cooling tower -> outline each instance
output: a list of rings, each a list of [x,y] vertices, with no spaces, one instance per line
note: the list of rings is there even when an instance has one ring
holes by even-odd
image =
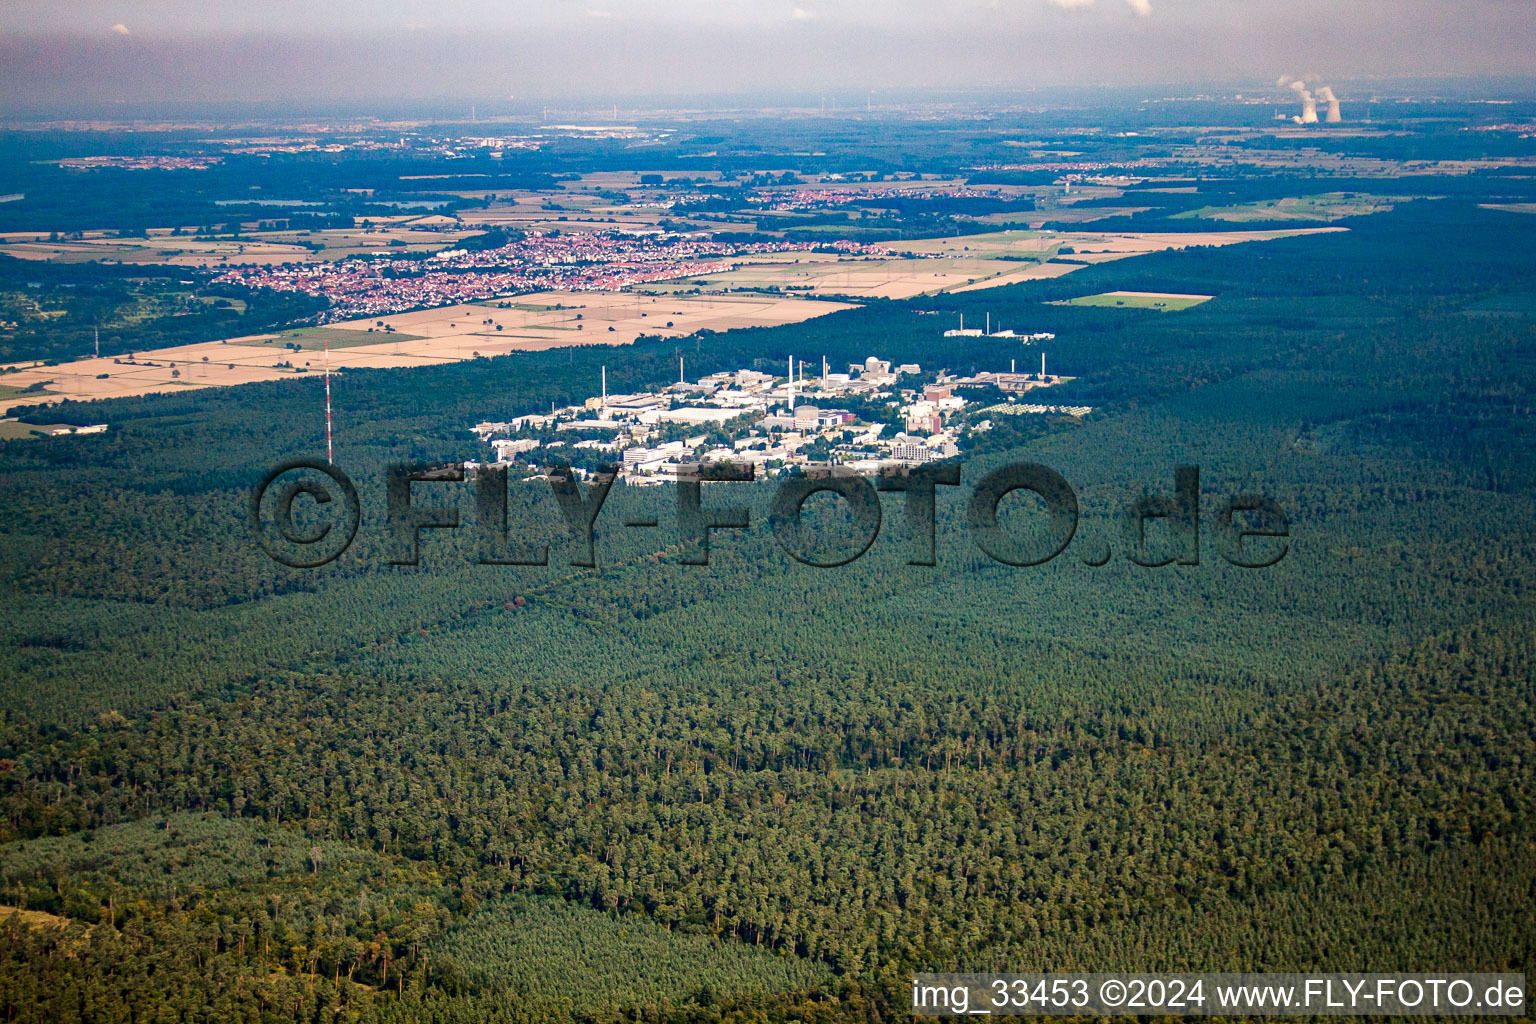
[[[1302,104],[1302,113],[1293,119],[1297,124],[1313,124],[1318,122],[1316,99],[1310,90],[1308,90],[1303,81],[1291,81],[1290,88],[1296,93]]]
[[[1327,123],[1338,123],[1342,121],[1339,101],[1329,86],[1323,86],[1318,89],[1316,95],[1318,100],[1326,104],[1326,111],[1324,119]]]

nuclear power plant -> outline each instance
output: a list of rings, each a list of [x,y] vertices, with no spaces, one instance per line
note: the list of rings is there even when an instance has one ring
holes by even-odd
[[[1342,119],[1339,101],[1330,86],[1319,86],[1315,92],[1307,87],[1305,81],[1284,75],[1277,84],[1288,87],[1295,93],[1302,106],[1301,113],[1290,118],[1297,125],[1314,124],[1319,123],[1318,107],[1320,102],[1325,105],[1324,114],[1322,120],[1326,123],[1340,123]]]

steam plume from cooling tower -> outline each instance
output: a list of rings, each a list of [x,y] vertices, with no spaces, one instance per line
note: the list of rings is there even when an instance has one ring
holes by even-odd
[[[1316,99],[1311,91],[1306,88],[1305,83],[1299,80],[1289,82],[1291,89],[1296,92],[1302,104],[1302,113],[1292,119],[1298,124],[1314,124],[1318,122]]]
[[[1318,100],[1326,104],[1326,113],[1324,118],[1327,123],[1338,123],[1342,120],[1339,101],[1330,86],[1322,86],[1317,89],[1316,95]]]

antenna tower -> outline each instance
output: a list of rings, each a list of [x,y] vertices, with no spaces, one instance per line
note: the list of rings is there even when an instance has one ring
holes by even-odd
[[[331,377],[329,363],[328,337],[324,344],[324,369],[326,412],[327,461],[334,464],[333,451],[332,409],[331,396]]]

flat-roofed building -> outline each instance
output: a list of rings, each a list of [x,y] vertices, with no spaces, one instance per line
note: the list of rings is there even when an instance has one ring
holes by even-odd
[[[713,424],[726,422],[742,415],[744,410],[737,408],[698,407],[661,410],[656,414],[659,421],[689,424]]]

